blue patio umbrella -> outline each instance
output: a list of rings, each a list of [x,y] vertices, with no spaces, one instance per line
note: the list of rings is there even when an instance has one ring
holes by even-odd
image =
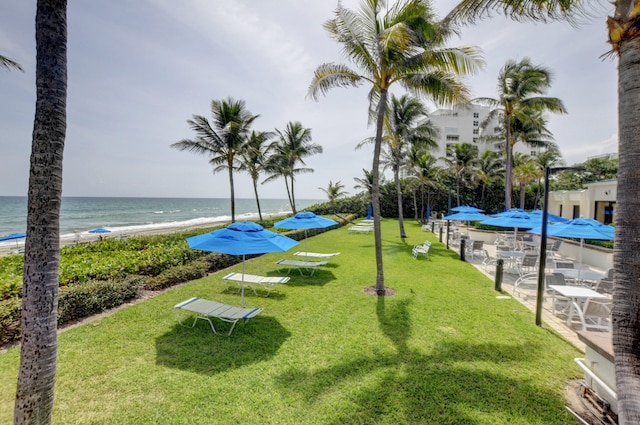
[[[2,237],[0,237],[0,241],[5,241],[24,238],[26,237],[26,234],[24,233],[11,233],[13,234],[6,235]]]
[[[299,243],[299,242],[280,234],[266,230],[261,225],[251,222],[236,222],[225,228],[219,229],[208,233],[187,238],[186,240],[191,249],[223,253],[233,255],[242,255],[242,272],[243,280],[241,286],[241,306],[244,307],[244,281],[245,255],[269,253],[270,252],[284,252],[288,250]]]
[[[372,206],[370,205],[368,205],[367,210],[367,214],[366,219],[369,220],[372,218]]]
[[[484,210],[471,206],[466,205],[462,205],[457,207],[451,208],[451,211],[457,212],[474,213],[483,212]]]
[[[97,234],[110,233],[111,231],[111,230],[104,228],[95,228],[97,229],[92,229],[87,232],[91,233],[95,233]]]
[[[489,217],[478,212],[460,212],[443,217],[444,220],[465,221],[465,222],[472,221],[479,221],[484,220]],[[467,226],[467,235],[469,230]]]
[[[554,223],[565,223],[569,221],[569,219],[564,218],[560,216],[550,213],[547,213],[548,219],[549,222]],[[540,221],[542,217],[542,210],[537,209],[539,210],[534,210],[529,212],[529,214],[534,218],[538,218]]]
[[[580,256],[579,261],[580,269],[582,265],[582,255],[584,239],[607,240],[613,240],[615,231],[612,226],[605,225],[597,220],[586,218],[577,218],[564,223],[547,225],[547,235],[556,237],[580,239]],[[539,226],[530,230],[531,233],[542,234],[542,227]]]
[[[529,229],[535,227],[539,222],[534,219],[527,213],[520,209],[514,208],[496,215],[493,217],[480,222],[481,224],[508,228],[514,228],[514,235],[516,238],[518,229]]]
[[[305,229],[305,241],[307,237],[307,229],[318,228],[324,228],[333,226],[338,224],[338,222],[334,220],[319,216],[311,212],[299,212],[293,216],[284,220],[279,221],[274,224],[274,227],[288,229]]]

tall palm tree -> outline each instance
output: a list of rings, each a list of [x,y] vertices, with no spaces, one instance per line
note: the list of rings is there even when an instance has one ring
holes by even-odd
[[[483,126],[497,118],[501,121],[505,136],[505,208],[510,210],[512,202],[513,145],[519,140],[516,134],[525,134],[524,126],[530,132],[534,124],[539,126],[544,123],[541,117],[542,112],[566,113],[562,100],[553,97],[543,96],[551,85],[552,79],[552,72],[545,67],[533,64],[529,58],[525,58],[519,61],[510,60],[505,63],[498,76],[498,98],[478,98],[473,101],[493,108],[483,122]],[[532,143],[535,138],[528,136]],[[543,128],[538,128],[541,133]]]
[[[195,139],[184,139],[170,146],[181,151],[189,151],[197,154],[210,156],[209,162],[213,165],[213,173],[224,170],[228,171],[230,190],[231,220],[235,223],[235,196],[233,172],[236,167],[236,155],[241,149],[249,133],[251,125],[260,115],[252,115],[246,108],[244,101],[230,98],[224,100],[212,100],[211,104],[212,122],[203,116],[193,114],[193,118],[187,121],[190,127],[196,134]]]
[[[392,95],[387,117],[384,128],[384,141],[388,149],[390,161],[386,164],[392,169],[396,188],[400,238],[406,238],[406,235],[403,222],[402,193],[400,178],[400,170],[407,162],[409,152],[412,147],[425,149],[437,146],[435,139],[439,131],[427,118],[427,109],[419,99],[405,94],[399,97]]]
[[[420,219],[421,223],[425,221],[425,214],[426,209],[425,202],[425,190],[427,190],[427,199],[429,195],[428,189],[440,189],[438,174],[442,169],[436,165],[438,160],[431,155],[426,149],[411,149],[408,162],[409,170],[409,176],[411,180],[411,187],[420,189],[420,197],[421,203],[420,208],[415,207],[416,213],[416,219]],[[418,210],[421,212],[418,217]],[[414,199],[414,205],[417,203]]]
[[[334,210],[335,214],[335,200],[342,198],[348,194],[344,189],[346,187],[338,180],[335,184],[330,180],[328,184],[327,188],[319,187],[319,189],[323,191],[327,196],[330,204]]]
[[[373,187],[373,172],[368,170],[362,169],[364,177],[362,178],[354,178],[357,184],[354,185],[354,189],[358,189],[365,190],[368,196],[369,200],[371,200],[371,196]],[[384,176],[381,175],[379,183],[382,184],[384,181]]]
[[[487,186],[498,179],[504,179],[504,163],[501,158],[500,154],[492,150],[486,150],[478,160],[473,175],[474,179],[482,185],[480,205],[480,208],[484,208],[484,203]]]
[[[335,12],[335,17],[324,24],[331,37],[340,43],[349,59],[357,66],[357,70],[343,64],[325,63],[316,69],[308,91],[310,97],[314,99],[336,87],[357,87],[363,84],[369,84],[369,111],[370,121],[375,121],[376,129],[372,167],[373,179],[372,198],[376,260],[376,290],[379,295],[385,294],[380,223],[380,199],[379,164],[383,135],[383,126],[386,113],[388,92],[396,82],[413,94],[429,96],[438,103],[453,103],[466,100],[469,96],[466,87],[459,81],[458,76],[475,72],[481,65],[478,50],[470,47],[451,48],[444,45],[453,33],[451,28],[437,22],[429,0],[402,0],[389,6],[383,0],[362,0],[358,12],[347,9],[339,2]]]
[[[241,148],[239,153],[238,170],[248,172],[251,177],[260,221],[263,221],[257,187],[258,180],[260,175],[265,169],[269,153],[273,147],[269,140],[274,136],[273,132],[252,131]]]
[[[478,158],[478,147],[468,143],[452,144],[447,150],[447,157],[445,161],[449,166],[451,170],[455,175],[457,206],[461,206],[460,191],[460,186],[466,179],[471,177]]]
[[[14,69],[17,70],[24,72],[24,71],[20,64],[2,55],[0,55],[0,68],[4,68],[8,70]]]
[[[314,171],[312,168],[304,167],[298,167],[298,164],[306,165],[303,158],[324,152],[322,146],[312,142],[311,129],[305,127],[299,122],[289,122],[283,131],[276,129],[278,140],[274,145],[272,154],[266,167],[271,176],[264,181],[266,182],[272,180],[278,177],[284,177],[288,197],[293,213],[297,213],[295,199],[294,184],[296,175],[306,173],[310,173]]]
[[[614,0],[614,15],[607,18],[611,52],[618,57],[618,73],[619,157],[614,268],[613,346],[615,355],[616,385],[620,424],[640,424],[640,404],[637,399],[640,391],[640,343],[640,284],[640,259],[637,255],[637,242],[640,238],[640,219],[637,190],[640,185],[640,167],[636,166],[640,153],[640,98],[637,94],[640,90],[640,33],[638,29],[638,1]],[[551,2],[539,0],[464,0],[450,13],[448,20],[474,22],[493,10],[497,10],[514,19],[536,21],[564,20],[574,22],[586,13],[585,6],[591,3],[576,0]]]
[[[62,193],[62,172],[66,127],[67,67],[67,0],[38,0],[36,15],[36,101],[28,193],[27,232],[25,246],[21,320],[22,337],[20,363],[14,410],[14,424],[50,424],[54,399],[57,347],[58,289],[58,273],[60,258],[60,239],[59,224]]]

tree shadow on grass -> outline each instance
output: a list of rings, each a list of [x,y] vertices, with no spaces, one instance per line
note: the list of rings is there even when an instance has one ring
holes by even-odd
[[[217,334],[213,334],[209,324],[201,320],[192,328],[187,327],[177,324],[168,332],[156,339],[156,364],[206,375],[213,375],[224,371],[267,360],[273,357],[290,334],[275,318],[261,315],[244,322],[238,322],[231,336],[226,336],[232,324],[213,319]]]
[[[411,332],[411,319],[408,310],[411,300],[394,303],[392,309],[385,306],[385,297],[378,297],[376,311],[381,330],[393,343],[397,353],[363,355],[323,369],[311,371],[300,368],[291,368],[280,375],[277,380],[282,390],[287,396],[302,400],[310,406],[321,405],[336,394],[341,396],[341,405],[348,405],[349,409],[339,410],[323,422],[330,424],[421,423],[428,424],[455,424],[504,423],[556,423],[565,412],[562,397],[546,386],[537,384],[524,372],[521,377],[514,377],[512,372],[501,373],[502,367],[516,363],[524,363],[538,355],[542,348],[533,342],[506,344],[474,344],[459,339],[454,335],[445,338],[426,353],[409,347],[407,342]]]
[[[320,268],[318,268],[312,276],[306,270],[304,275],[300,275],[299,271],[292,270],[290,274],[291,279],[284,285],[293,286],[322,286],[337,279],[331,270],[327,270],[327,267],[340,267],[337,265],[333,265],[329,264]]]

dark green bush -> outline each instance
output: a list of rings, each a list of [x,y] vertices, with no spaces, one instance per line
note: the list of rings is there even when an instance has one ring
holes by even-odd
[[[0,346],[17,340],[21,337],[20,321],[21,313],[21,299],[17,298],[14,298],[0,301]]]
[[[144,289],[151,290],[159,290],[184,282],[200,278],[206,275],[209,267],[208,263],[200,259],[199,259],[187,264],[173,267],[162,272],[158,275],[148,279],[145,284]]]
[[[139,276],[130,276],[123,280],[93,281],[86,282],[80,285],[60,289],[58,311],[58,324],[61,324],[102,312],[106,310],[120,305],[127,301],[136,297],[140,288],[144,285],[146,278]]]

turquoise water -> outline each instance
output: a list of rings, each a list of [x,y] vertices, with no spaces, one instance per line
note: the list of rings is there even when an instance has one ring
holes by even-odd
[[[225,199],[181,198],[112,198],[90,197],[64,197],[61,208],[60,227],[60,235],[82,232],[99,227],[104,227],[114,231],[126,230],[134,228],[138,230],[160,228],[169,224],[197,224],[231,219],[230,201]],[[21,233],[26,231],[27,197],[0,197],[0,236],[15,233]],[[257,220],[257,208],[255,199],[236,199],[236,220]],[[291,210],[288,200],[278,199],[260,199],[263,214],[285,213]],[[296,200],[296,208],[300,210],[317,203],[325,202],[321,200]]]

